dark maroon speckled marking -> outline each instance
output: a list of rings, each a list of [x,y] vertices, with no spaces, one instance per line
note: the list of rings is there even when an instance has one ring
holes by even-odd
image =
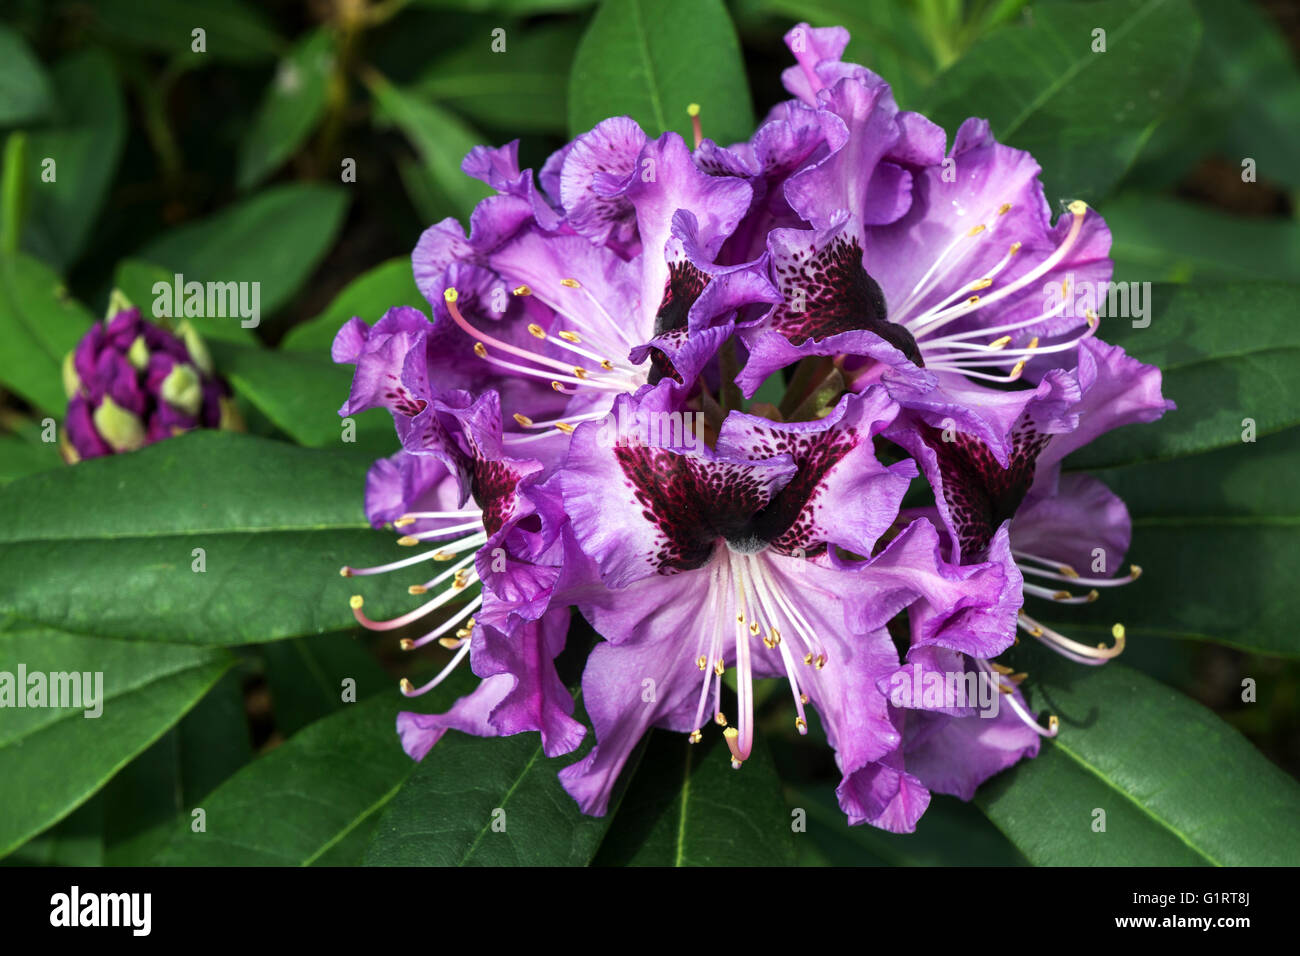
[[[1009,468],[1002,469],[986,445],[977,438],[958,432],[954,441],[945,442],[939,430],[926,426],[922,433],[926,442],[936,453],[943,483],[943,491],[961,547],[963,565],[984,561],[993,535],[1002,522],[1013,517],[1033,482],[1037,457],[1052,436],[1037,432],[1023,416],[1013,431]]]
[[[663,297],[656,314],[654,331],[656,337],[665,335],[684,336],[688,325],[689,310],[699,297],[708,281],[707,276],[687,260],[669,263],[669,276],[665,283]],[[652,349],[651,354],[651,368],[647,379],[654,385],[666,376],[680,382],[681,377],[665,354],[660,349]]]
[[[838,236],[823,248],[793,250],[789,259],[777,263],[775,269],[778,284],[785,300],[774,315],[775,328],[797,346],[810,339],[820,340],[842,332],[864,330],[872,332],[900,350],[906,357],[919,366],[923,364],[915,339],[905,327],[887,320],[885,301],[880,287],[862,266],[862,248],[856,239]],[[804,298],[802,312],[790,309],[800,289]]]
[[[788,453],[799,468],[791,480],[756,517],[753,525],[757,538],[770,543],[779,553],[790,554],[798,549],[806,556],[814,556],[825,550],[825,541],[816,537],[818,524],[825,526],[828,522],[817,522],[816,515],[825,506],[818,502],[824,492],[823,482],[828,472],[858,444],[857,430],[853,428],[836,429],[807,433],[793,433],[757,425],[746,429],[752,443],[749,455],[753,461]]]
[[[400,382],[399,376],[388,372],[385,376],[392,383],[384,393],[385,397],[393,410],[407,417],[413,417],[419,414],[427,405],[426,400],[414,398]]]
[[[765,481],[743,463],[705,462],[652,446],[638,445],[615,448],[615,453],[637,502],[643,507],[643,516],[659,530],[659,549],[652,557],[658,573],[667,574],[700,567],[708,560],[718,539],[744,538],[755,514],[769,501]]]
[[[483,526],[489,535],[495,535],[514,514],[517,506],[516,488],[521,474],[508,463],[500,460],[486,460],[479,458],[473,462],[471,488],[474,500],[483,511]]]

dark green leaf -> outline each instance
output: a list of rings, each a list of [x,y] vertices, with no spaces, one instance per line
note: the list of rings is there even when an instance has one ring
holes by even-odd
[[[1103,318],[1100,334],[1142,361],[1158,366],[1163,371],[1163,394],[1179,406],[1154,424],[1129,426],[1107,434],[1070,456],[1069,468],[1086,469],[1181,456],[1241,444],[1249,418],[1260,436],[1300,424],[1300,330],[1293,318],[1298,287],[1271,283],[1199,284],[1180,286],[1151,286],[1146,319]],[[1149,327],[1133,328],[1133,321],[1149,322]]]
[[[247,189],[261,181],[297,150],[311,133],[324,111],[329,79],[335,56],[332,34],[323,27],[308,34],[293,47],[280,63],[249,130],[241,143],[236,180],[240,189]]]
[[[112,779],[101,795],[105,819],[106,863],[116,866],[148,865],[181,823],[189,824],[192,812],[214,788],[253,758],[239,671],[228,672],[217,684],[180,722]]]
[[[0,490],[0,631],[38,623],[77,633],[136,640],[217,645],[254,643],[352,628],[348,596],[363,591],[370,613],[380,619],[413,607],[405,586],[425,579],[423,566],[359,581],[338,576],[341,565],[368,566],[411,555],[388,535],[369,530],[363,511],[364,474],[370,460],[353,454],[307,450],[283,443],[226,432],[198,431],[127,454],[87,460],[76,466],[22,478]],[[204,548],[204,573],[195,572],[195,548]]]
[[[738,772],[731,767],[730,755],[719,733],[707,733],[699,744],[690,744],[686,735],[655,730],[597,860],[598,865],[698,866],[753,866],[792,865],[795,860],[794,818],[786,805],[769,751],[761,736],[756,736],[751,756]]]
[[[293,184],[269,188],[208,218],[170,231],[149,243],[138,252],[138,257],[184,275],[185,282],[260,282],[260,309],[262,316],[270,315],[287,303],[328,251],[341,225],[347,205],[347,194],[339,188],[308,184]],[[225,321],[239,325],[238,317],[226,317]]]
[[[568,68],[572,62],[581,31],[573,23],[546,24],[533,29],[508,31],[505,52],[498,53],[491,49],[492,37],[486,33],[433,64],[414,84],[411,91],[423,98],[451,107],[482,124],[515,131],[565,132]]]
[[[353,317],[360,317],[372,325],[390,308],[404,305],[428,311],[428,305],[415,285],[409,256],[387,261],[354,279],[320,315],[290,330],[281,344],[281,349],[316,350],[328,354],[332,343],[341,326]]]
[[[1042,166],[1048,200],[1080,198],[1096,202],[1110,190],[1132,163],[1157,122],[1178,97],[1187,78],[1201,30],[1194,8],[1187,0],[1103,0],[1099,3],[1034,5],[1030,21],[1000,28],[973,46],[956,64],[939,76],[926,95],[923,111],[951,133],[970,115],[987,118],[998,141],[1029,151]],[[1106,52],[1093,52],[1094,30],[1105,30]]]
[[[351,690],[355,700],[364,700],[390,689],[393,682],[354,632],[342,632],[276,642],[261,647],[271,694],[276,730],[287,737],[314,721],[350,705],[343,700],[344,680],[352,680]]]
[[[24,233],[25,247],[55,267],[64,270],[80,255],[118,166],[125,138],[125,108],[116,75],[107,56],[95,50],[71,55],[57,64],[52,75],[60,106],[54,125],[30,132],[27,172],[30,205]],[[53,181],[46,181],[45,161],[53,161]]]
[[[1124,622],[1132,644],[1150,636],[1214,641],[1271,654],[1300,656],[1300,638],[1294,626],[1300,615],[1300,594],[1294,586],[1294,569],[1300,565],[1300,457],[1300,427],[1195,457],[1102,470],[1092,473],[1125,500],[1133,519],[1133,538],[1128,559],[1143,567],[1143,575],[1131,585],[1103,590],[1101,599],[1092,604],[1037,612],[1059,630],[1087,644],[1105,640],[1114,621]]]
[[[722,144],[749,138],[754,128],[753,112],[736,34],[722,0],[605,0],[592,20],[575,56],[569,87],[569,131],[573,136],[585,132],[607,117],[626,114],[638,122],[651,138],[674,129],[691,142],[691,124],[686,107],[699,103],[704,134]]]
[[[161,646],[97,637],[85,637],[39,628],[0,634],[0,670],[16,675],[19,664],[25,665],[27,674],[76,671],[102,674],[102,713],[96,718],[86,718],[84,708],[7,709],[0,731],[0,800],[6,811],[0,818],[0,857],[74,810],[193,706],[235,660],[228,652],[212,649]]]
[[[465,175],[460,168],[462,160],[473,147],[484,143],[483,137],[450,112],[392,84],[377,74],[367,74],[367,81],[384,118],[398,126],[416,149],[422,163],[417,168],[439,209],[445,208],[444,215],[454,215],[467,221],[477,202],[491,193],[491,189],[481,182]],[[427,219],[432,210],[421,209]]]
[[[1300,858],[1300,837],[1294,823],[1300,816],[1300,785],[1266,760],[1240,734],[1201,705],[1117,662],[1094,668],[1083,667],[1039,649],[1028,654],[1032,706],[1059,715],[1062,730],[1036,759],[1024,761],[980,789],[976,802],[1035,865],[1287,865]],[[1105,810],[1105,832],[1094,832],[1095,810]]]
[[[543,754],[539,735],[530,732],[504,738],[477,738],[453,732],[441,739],[402,787],[377,824],[365,858],[366,865],[407,866],[521,865],[526,866],[586,865],[592,861],[610,820],[583,815],[557,779],[558,770],[579,758],[591,745],[588,739],[576,754],[549,760]]]
[[[67,401],[62,384],[61,367],[64,358],[74,347],[93,321],[91,314],[68,295],[59,277],[37,260],[19,254],[14,256],[0,256],[0,381],[43,411],[61,415]]]
[[[210,344],[215,366],[238,393],[247,399],[280,428],[302,445],[324,448],[346,448],[347,421],[339,416],[338,409],[347,398],[353,370],[351,366],[337,365],[327,358],[301,352],[286,352],[215,342]],[[355,448],[374,457],[393,453],[398,444],[390,415],[374,409],[355,417]]]
[[[53,106],[54,98],[47,76],[21,35],[6,26],[0,25],[0,126],[18,125],[44,116]]]
[[[160,52],[202,63],[207,56],[220,61],[253,62],[271,59],[282,44],[263,13],[255,6],[239,0],[190,0],[182,5],[169,0],[92,0],[95,27],[115,41],[130,47]],[[193,52],[192,31],[198,28],[205,30],[205,53]]]
[[[1279,219],[1251,219],[1230,215],[1214,208],[1183,201],[1143,195],[1117,197],[1099,207],[1113,235],[1111,255],[1115,263],[1115,281],[1186,282],[1190,281],[1255,279],[1300,282],[1300,224]]]
[[[912,834],[895,834],[868,825],[850,826],[836,799],[833,786],[819,788],[805,787],[789,788],[786,801],[793,807],[807,812],[807,834],[796,833],[800,865],[851,866],[1006,866],[1023,865],[1026,861],[1015,848],[976,808],[953,797],[933,793],[929,805]]]
[[[343,710],[312,725],[235,774],[205,799],[206,832],[195,832],[187,822],[178,828],[157,861],[165,865],[243,866],[254,865],[301,866],[321,862],[358,828],[373,824],[373,817],[388,803],[415,765],[403,752],[395,731],[395,718],[403,699],[393,690],[382,696],[348,705]]]

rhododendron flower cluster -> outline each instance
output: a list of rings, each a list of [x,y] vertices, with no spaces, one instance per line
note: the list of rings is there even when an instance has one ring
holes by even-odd
[[[559,775],[585,813],[603,814],[629,755],[650,728],[723,736],[732,766],[742,769],[756,742],[755,681],[772,677],[787,686],[789,719],[805,735],[814,709],[842,773],[837,797],[850,822],[910,832],[935,791],[969,798],[982,780],[1036,751],[1057,721],[1032,711],[1001,656],[1024,634],[1085,665],[1101,664],[1124,648],[1121,626],[1108,647],[1088,646],[1041,623],[1036,604],[1080,604],[1139,575],[1118,573],[1131,536],[1125,505],[1096,479],[1060,470],[1064,457],[1108,430],[1162,416],[1160,373],[1107,344],[1096,312],[1078,308],[1073,289],[1110,279],[1109,231],[1099,214],[1076,199],[1054,220],[1031,155],[996,142],[985,121],[970,118],[951,136],[921,115],[899,109],[885,80],[840,58],[848,33],[799,25],[786,36],[797,62],[782,76],[789,95],[743,144],[649,134],[626,116],[607,119],[553,155],[537,174],[518,168],[516,145],[471,151],[462,168],[494,189],[463,226],[449,219],[427,229],[412,255],[415,278],[433,311],[395,307],[372,325],[355,317],[337,333],[333,357],[356,368],[343,416],[379,406],[391,412],[401,449],[371,468],[364,503],[373,525],[397,527],[412,556],[343,574],[406,573],[421,603],[386,621],[370,618],[361,592],[351,600],[359,623],[381,631],[434,622],[404,648],[439,642],[456,652],[448,667],[420,688],[403,681],[403,694],[418,699],[466,658],[481,684],[444,714],[403,712],[397,726],[406,752],[420,760],[449,728],[489,737],[537,730],[550,757],[573,752],[587,733],[555,668],[575,608],[602,638],[587,656],[581,689],[595,744]],[[995,688],[1002,706],[986,711],[952,693],[955,677]],[[904,494],[924,477],[935,495],[931,506],[903,509]],[[779,403],[751,401],[765,383],[785,392]],[[932,684],[943,693],[897,692]]]

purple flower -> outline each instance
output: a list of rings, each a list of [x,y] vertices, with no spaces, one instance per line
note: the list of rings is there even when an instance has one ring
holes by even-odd
[[[839,799],[851,820],[908,830],[924,807],[919,785],[894,768],[890,755],[902,741],[875,683],[897,666],[897,654],[884,624],[907,606],[924,601],[938,630],[968,626],[963,612],[994,604],[1003,587],[1001,567],[961,568],[943,563],[930,523],[919,520],[877,551],[877,543],[892,523],[914,468],[909,461],[886,467],[876,461],[872,441],[898,410],[881,389],[846,397],[821,421],[783,424],[733,412],[724,423],[715,448],[645,442],[641,433],[672,414],[672,390],[666,383],[636,399],[619,397],[616,412],[638,426],[611,439],[595,422],[577,428],[560,479],[575,541],[596,565],[604,587],[589,587],[573,599],[605,641],[593,650],[582,682],[598,743],[585,759],[561,772],[561,780],[587,813],[604,813],[614,783],[633,746],[651,725],[687,732],[698,742],[707,718],[721,724],[736,767],[749,757],[754,738],[753,679],[782,676],[789,683],[800,733],[806,732],[805,704],[817,705],[843,774]],[[721,711],[721,677],[728,666],[737,668],[739,714],[733,727]],[[845,553],[874,557],[849,561]]]
[[[66,414],[66,432],[60,448],[68,462],[132,450],[198,428],[241,428],[228,388],[214,373],[209,353],[197,332],[185,321],[173,333],[143,318],[138,308],[130,307],[118,310],[106,322],[94,324],[63,363],[63,379],[69,401]]]

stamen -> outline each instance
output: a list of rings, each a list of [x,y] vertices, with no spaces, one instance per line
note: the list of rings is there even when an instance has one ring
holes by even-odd
[[[1069,659],[1092,666],[1103,664],[1122,653],[1125,646],[1125,631],[1122,625],[1116,624],[1112,629],[1114,643],[1110,648],[1100,644],[1096,648],[1078,643],[1043,625],[1027,615],[1021,609],[1018,623],[1021,628]]]
[[[466,640],[461,645],[455,656],[436,676],[427,683],[418,688],[414,688],[409,680],[403,678],[400,683],[401,693],[407,697],[413,697],[422,695],[438,686],[445,678],[451,674],[469,651],[472,643]]]

